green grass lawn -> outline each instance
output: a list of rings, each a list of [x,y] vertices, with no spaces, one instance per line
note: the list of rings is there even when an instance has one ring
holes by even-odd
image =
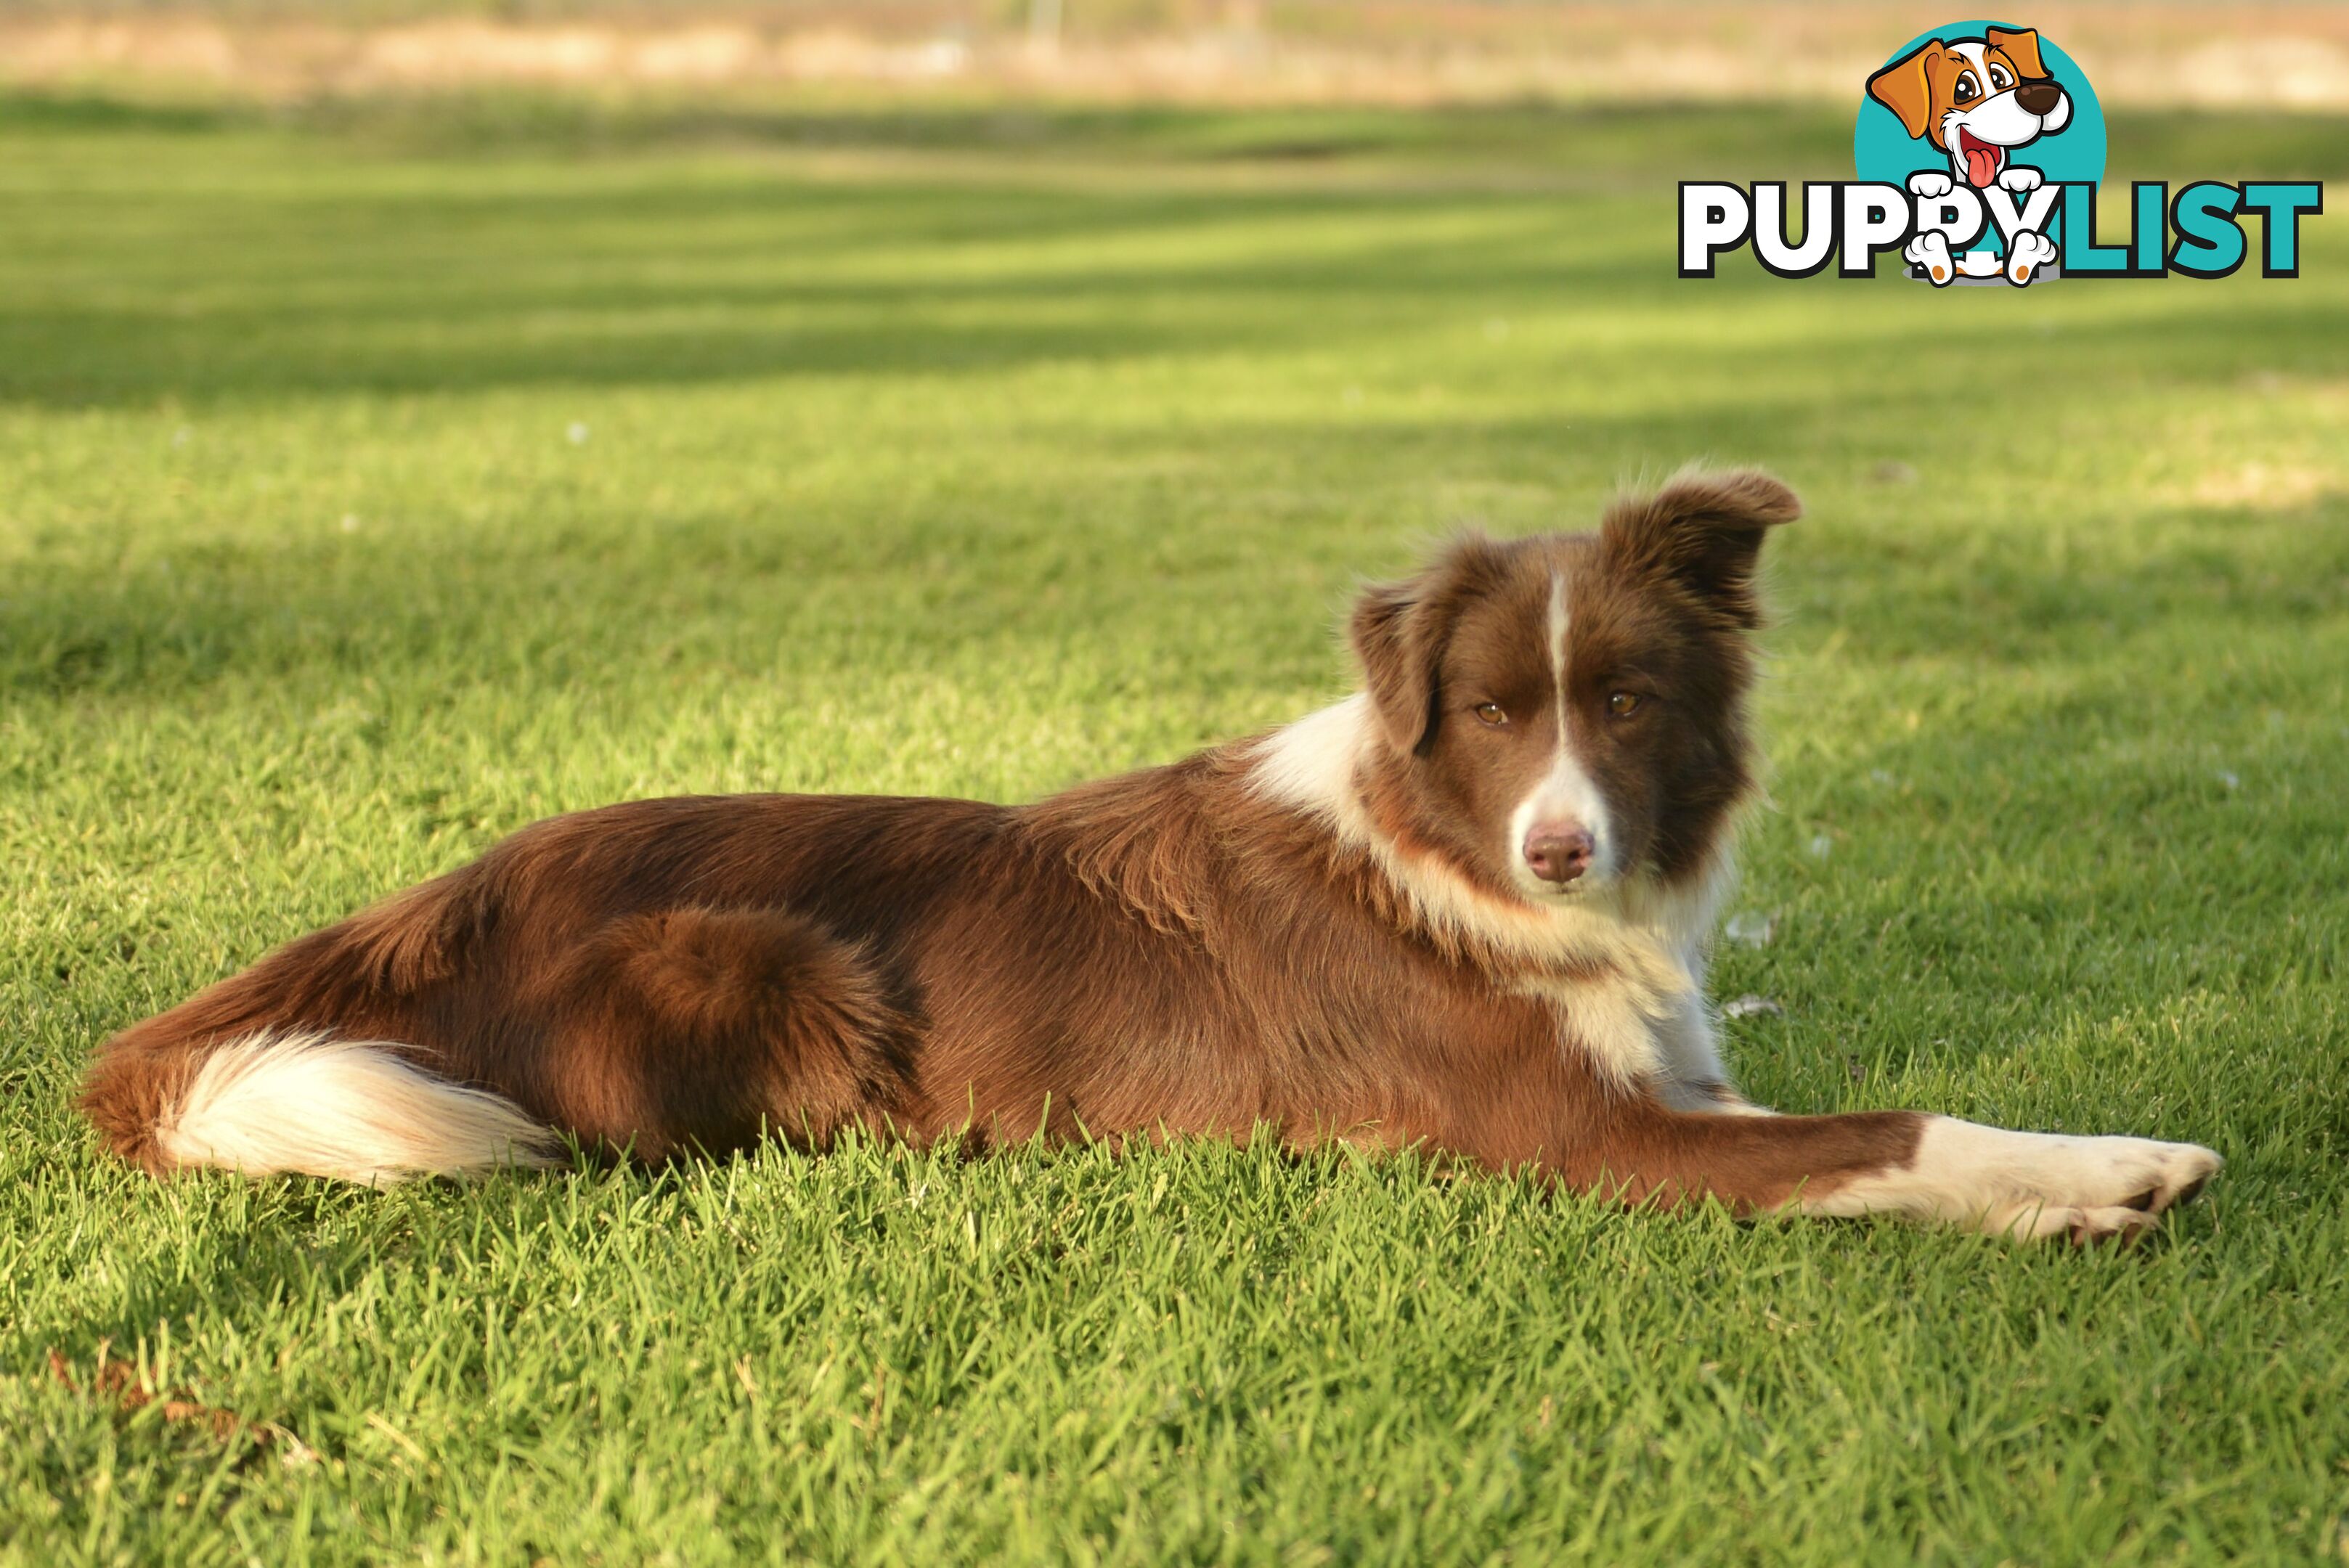
[[[0,1562],[1956,1562],[2340,1561],[2349,1478],[2349,227],[2313,220],[2299,283],[2052,284],[2023,292],[1671,274],[1673,180],[1847,175],[1847,115],[1772,110],[1257,115],[592,107],[483,101],[258,115],[61,102],[0,105]],[[925,791],[1019,799],[1281,720],[1344,689],[1331,622],[1351,588],[1451,528],[1579,526],[1612,490],[1699,457],[1774,467],[1813,509],[1773,544],[1772,799],[1752,822],[1738,912],[1771,917],[1768,943],[1724,948],[1718,988],[1784,1006],[1730,1025],[1733,1062],[1757,1098],[1804,1111],[1914,1105],[2013,1125],[2203,1140],[2231,1161],[2208,1195],[2133,1254],[2070,1254],[1900,1227],[1635,1214],[1390,1161],[1188,1147],[1118,1162],[1084,1149],[957,1162],[886,1149],[371,1193],[305,1181],[145,1181],[98,1159],[68,1099],[97,1040],[288,939],[553,812],[649,793],[751,789]],[[2349,177],[2338,120],[2116,120],[2116,175]],[[102,1386],[98,1357],[136,1360],[146,1405]]]

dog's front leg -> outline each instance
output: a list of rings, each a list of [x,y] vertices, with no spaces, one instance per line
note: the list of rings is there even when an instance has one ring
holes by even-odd
[[[1618,1102],[1600,1137],[1577,1149],[1557,1172],[1570,1186],[1641,1200],[1671,1202],[1710,1194],[1745,1212],[1788,1211],[1824,1215],[1893,1214],[1961,1224],[2021,1240],[2064,1236],[2078,1242],[2134,1235],[2169,1206],[2191,1197],[2222,1161],[2203,1147],[2124,1137],[2076,1137],[2020,1133],[1919,1112],[1874,1112],[1833,1116],[1727,1117],[1675,1111],[1653,1101],[1635,1107]]]

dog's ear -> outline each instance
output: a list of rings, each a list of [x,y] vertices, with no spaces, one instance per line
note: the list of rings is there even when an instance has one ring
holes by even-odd
[[[1760,625],[1761,614],[1754,585],[1754,566],[1766,531],[1799,517],[1802,504],[1787,486],[1759,469],[1689,473],[1671,481],[1652,498],[1619,500],[1607,511],[1600,529],[1603,546],[1636,568],[1659,572],[1674,580],[1730,624],[1749,630]]]
[[[1868,94],[1899,118],[1908,135],[1913,139],[1925,135],[1931,122],[1932,89],[1929,72],[1930,61],[1946,47],[1942,40],[1935,37],[1903,57],[1886,66],[1868,79]]]
[[[2019,77],[2025,79],[2045,78],[2050,75],[2042,63],[2039,36],[2034,29],[2012,31],[1992,26],[1986,28],[1986,44],[1990,48],[2003,51],[2015,65]]]
[[[1399,582],[1368,585],[1358,597],[1349,623],[1350,642],[1363,671],[1365,685],[1382,733],[1399,752],[1418,752],[1432,739],[1439,710],[1443,656],[1462,603],[1479,583],[1488,579],[1498,560],[1498,547],[1480,532],[1463,533],[1420,572]]]

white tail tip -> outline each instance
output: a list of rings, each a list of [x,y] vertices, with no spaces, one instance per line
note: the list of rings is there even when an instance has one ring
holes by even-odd
[[[561,1146],[554,1132],[499,1096],[450,1083],[412,1067],[380,1044],[335,1040],[321,1034],[264,1032],[231,1042],[206,1057],[190,1084],[156,1129],[156,1144],[176,1165],[227,1168],[253,1175],[297,1172],[382,1186],[423,1174],[473,1176],[509,1167],[540,1168],[560,1162]]]

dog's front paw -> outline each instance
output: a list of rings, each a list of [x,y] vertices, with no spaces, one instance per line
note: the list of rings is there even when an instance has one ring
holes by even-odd
[[[1908,181],[1908,189],[1915,195],[1927,198],[1936,198],[1949,194],[1954,186],[1951,175],[1934,171],[1925,170],[1913,173]]]
[[[2011,283],[2017,286],[2027,285],[2039,268],[2055,258],[2057,248],[2055,242],[2047,235],[2025,230],[2013,237],[2005,260],[2005,273]]]
[[[1955,278],[1956,268],[1948,247],[1947,236],[1940,230],[1929,230],[1911,238],[1903,248],[1903,256],[1906,261],[1922,269],[1926,276],[1938,287],[1946,285]]]
[[[1928,1117],[1908,1162],[1804,1194],[1799,1202],[1806,1212],[1845,1215],[1890,1212],[1966,1225],[1990,1234],[2023,1240],[2066,1236],[2079,1243],[2132,1239],[2166,1210],[2192,1197],[2223,1163],[2216,1153],[2199,1146],[2124,1137],[2078,1137],[2019,1132],[1943,1117]]]
[[[1986,1181],[1979,1222],[1986,1231],[2024,1238],[2067,1237],[2077,1243],[2132,1239],[2168,1209],[2191,1199],[2224,1163],[2217,1153],[2201,1146],[2126,1137],[2075,1138],[2046,1135],[2007,1134],[2023,1141],[2002,1150],[1980,1149],[1978,1174]]]
[[[2124,1137],[2102,1137],[2076,1140],[2088,1172],[2075,1190],[2090,1206],[2116,1206],[2158,1214],[2197,1195],[2210,1177],[2224,1165],[2217,1152],[2199,1145]]]
[[[2040,170],[2025,166],[2010,165],[1999,173],[1996,182],[2002,188],[2013,193],[2024,193],[2037,189],[2044,183],[2044,175]]]

